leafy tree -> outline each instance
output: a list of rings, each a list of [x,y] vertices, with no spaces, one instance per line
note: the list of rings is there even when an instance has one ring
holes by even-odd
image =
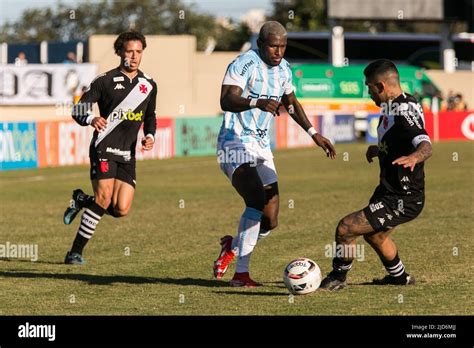
[[[53,41],[87,40],[88,37],[94,34],[110,34],[114,35],[131,28],[146,34],[185,34],[196,35],[197,39],[198,49],[204,49],[210,36],[216,41],[216,49],[225,50],[236,50],[249,38],[245,28],[241,25],[225,26],[219,24],[212,15],[198,13],[192,5],[185,5],[181,1],[163,0],[128,0],[112,1],[102,0],[98,2],[82,1],[74,7],[58,4],[55,9],[50,8],[25,10],[18,21],[12,23],[8,22],[0,28],[0,34],[3,41],[27,42],[44,40]]]

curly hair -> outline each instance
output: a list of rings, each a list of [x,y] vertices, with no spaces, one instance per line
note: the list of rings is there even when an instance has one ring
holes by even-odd
[[[141,41],[143,49],[147,48],[146,47],[146,40],[144,35],[139,32],[135,31],[127,31],[122,33],[117,37],[117,38],[114,43],[114,49],[116,54],[119,55],[122,50],[126,41]]]

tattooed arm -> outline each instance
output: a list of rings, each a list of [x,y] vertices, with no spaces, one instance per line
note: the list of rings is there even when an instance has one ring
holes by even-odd
[[[432,144],[428,141],[422,141],[418,146],[415,152],[414,152],[408,156],[402,156],[391,163],[394,164],[403,165],[404,169],[409,167],[412,172],[413,172],[415,165],[424,161],[428,159],[432,154]]]

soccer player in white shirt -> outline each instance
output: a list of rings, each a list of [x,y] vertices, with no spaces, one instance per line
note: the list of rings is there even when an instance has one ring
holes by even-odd
[[[283,58],[287,42],[287,32],[279,22],[272,21],[264,23],[260,31],[258,41],[258,50],[252,50],[238,56],[227,68],[221,91],[221,108],[225,111],[223,123],[217,140],[217,154],[221,169],[244,201],[246,206],[240,220],[237,237],[225,236],[221,239],[221,251],[218,258],[214,263],[214,277],[221,279],[234,257],[238,256],[236,272],[231,282],[232,287],[254,287],[260,285],[252,280],[249,275],[249,262],[251,254],[258,240],[268,235],[277,225],[279,206],[279,195],[277,177],[270,145],[269,130],[273,117],[279,114],[279,107],[283,104],[291,117],[311,136],[315,143],[323,149],[329,158],[334,159],[336,152],[329,140],[317,133],[306,116],[293,91],[291,70],[288,62]]]

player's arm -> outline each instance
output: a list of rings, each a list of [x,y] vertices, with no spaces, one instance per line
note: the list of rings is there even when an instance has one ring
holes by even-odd
[[[156,123],[156,107],[157,87],[155,83],[145,114],[144,125],[143,131],[144,130],[145,137],[142,138],[141,141],[143,149],[147,151],[152,149],[155,141]]]
[[[221,91],[220,104],[223,111],[236,112],[240,112],[254,108],[258,108],[264,111],[269,112],[273,114],[279,114],[278,111],[280,104],[279,102],[272,99],[255,99],[245,98],[241,96],[243,91],[241,87],[234,85],[222,85]]]
[[[429,158],[432,154],[432,146],[430,141],[421,141],[417,147],[415,152],[414,152],[408,156],[403,156],[399,158],[392,162],[392,164],[403,165],[404,168],[409,168],[413,172],[415,165],[419,163],[423,162]]]
[[[82,126],[86,126],[90,125],[98,131],[100,131],[107,126],[107,120],[101,117],[95,117],[93,114],[93,104],[99,100],[101,96],[102,82],[100,76],[95,79],[81,97],[78,103],[73,106],[72,113],[72,117],[78,124]]]
[[[432,147],[430,139],[424,127],[421,106],[419,106],[415,114],[404,110],[399,113],[401,114],[394,118],[400,123],[411,140],[413,146],[416,150],[409,155],[400,157],[396,159],[391,163],[394,165],[401,165],[405,168],[409,168],[412,173],[417,163],[425,162],[432,154]]]
[[[331,159],[335,159],[336,155],[336,151],[330,141],[315,131],[311,123],[308,119],[305,113],[303,108],[295,96],[294,92],[283,95],[282,99],[282,103],[285,107],[289,114],[297,124],[307,132],[312,138],[315,143],[322,148]]]

